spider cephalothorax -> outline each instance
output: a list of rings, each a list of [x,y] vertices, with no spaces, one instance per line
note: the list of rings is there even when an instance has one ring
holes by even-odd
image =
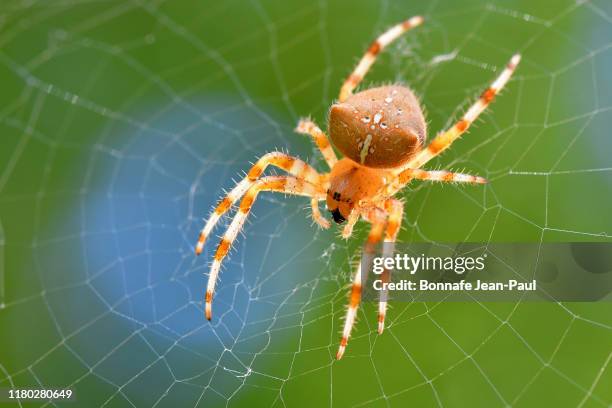
[[[408,87],[396,85],[379,87],[352,94],[375,60],[378,53],[407,30],[421,24],[423,19],[417,16],[392,27],[374,41],[342,87],[338,102],[332,105],[329,115],[329,134],[336,147],[345,157],[338,160],[324,132],[312,120],[301,120],[296,129],[300,133],[311,134],[331,170],[323,175],[300,159],[278,152],[269,153],[261,157],[248,173],[217,206],[202,230],[196,248],[196,253],[200,254],[208,237],[220,217],[242,198],[235,216],[220,242],[211,267],[205,298],[205,312],[208,320],[212,318],[212,299],[221,264],[241,228],[260,191],[273,191],[310,197],[313,219],[324,229],[331,225],[320,213],[318,203],[324,199],[335,223],[345,223],[342,233],[345,238],[350,237],[354,225],[361,218],[372,224],[367,240],[368,245],[374,245],[383,240],[392,244],[396,240],[403,214],[403,205],[393,196],[414,179],[486,184],[482,177],[444,171],[428,171],[420,168],[446,149],[467,130],[509,80],[520,60],[520,55],[514,55],[501,73],[459,120],[450,128],[440,133],[425,147],[426,125],[419,101]],[[358,268],[354,275],[348,310],[337,355],[338,360],[343,356],[355,319],[361,296],[361,272]],[[384,327],[388,292],[380,291],[378,330],[381,334]],[[289,172],[288,176],[260,176],[269,164]],[[385,270],[381,279],[388,281],[391,273]],[[387,245],[388,252],[393,245]]]
[[[343,158],[338,161],[329,174],[329,187],[327,191],[326,202],[327,208],[332,214],[334,219],[337,223],[341,223],[350,217],[356,206],[361,202],[384,192],[386,185],[386,181],[389,176],[388,171],[380,169],[375,169],[360,165],[354,161],[348,158]]]

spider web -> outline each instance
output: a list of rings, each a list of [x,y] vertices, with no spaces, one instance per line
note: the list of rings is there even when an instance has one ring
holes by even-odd
[[[403,37],[380,57],[365,84],[399,81],[409,83],[422,98],[432,133],[453,123],[517,49],[524,60],[505,91],[462,140],[430,167],[469,171],[492,180],[485,188],[415,183],[401,195],[407,203],[400,242],[431,241],[531,242],[612,240],[611,126],[612,8],[605,1],[507,2],[432,2],[425,7],[389,2],[356,5],[348,2],[171,2],[61,0],[56,2],[8,1],[0,5],[0,75],[2,79],[0,183],[0,387],[70,387],[76,390],[78,406],[401,406],[609,406],[612,402],[612,312],[607,303],[393,303],[384,335],[376,335],[376,305],[364,304],[343,361],[334,361],[351,272],[367,227],[360,225],[351,241],[343,242],[335,229],[321,231],[311,224],[304,200],[263,193],[222,271],[211,324],[203,318],[202,302],[213,242],[198,259],[192,249],[204,216],[256,157],[278,148],[306,159],[323,171],[326,166],[307,138],[291,132],[299,117],[310,115],[324,127],[325,114],[342,81],[374,35],[401,18],[422,13],[428,23]]]

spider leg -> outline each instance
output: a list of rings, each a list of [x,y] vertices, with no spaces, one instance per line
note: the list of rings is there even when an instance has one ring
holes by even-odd
[[[349,299],[349,303],[339,348],[337,352],[336,359],[341,359],[345,351],[355,320],[358,308],[361,301],[362,287],[362,278],[361,261],[353,278],[352,287]],[[372,224],[367,240],[366,251],[381,241],[386,221],[386,212],[378,208],[374,208],[370,213],[368,218]]]
[[[361,213],[359,209],[354,209],[349,215],[347,221],[347,222],[342,231],[342,238],[347,239],[352,235],[353,229],[355,225],[358,221],[360,217]]]
[[[212,299],[216,282],[222,262],[242,227],[260,191],[270,191],[279,192],[287,194],[307,196],[320,199],[324,198],[326,193],[324,188],[317,184],[311,184],[302,179],[289,176],[270,176],[259,179],[249,188],[241,202],[239,208],[230,225],[223,236],[217,248],[211,268],[207,285],[205,311],[207,320],[210,320],[212,316]]]
[[[442,170],[430,171],[419,169],[414,169],[410,168],[404,170],[396,176],[396,177],[388,186],[387,194],[390,196],[395,194],[403,188],[414,179],[425,181],[435,181],[453,183],[460,183],[483,184],[489,183],[486,179],[482,177],[461,173],[456,173]]]
[[[272,152],[264,155],[254,164],[247,174],[247,176],[236,185],[217,206],[207,221],[200,233],[196,248],[196,254],[198,255],[202,252],[207,238],[222,215],[226,213],[236,201],[240,199],[245,193],[257,180],[269,165],[279,167],[294,176],[309,183],[319,185],[323,183],[324,176],[320,174],[311,166],[299,159],[280,152]]]
[[[296,128],[295,131],[302,134],[306,134],[310,135],[321,152],[327,164],[331,169],[336,164],[337,160],[336,154],[331,146],[327,136],[325,134],[311,119],[300,119]]]
[[[419,169],[414,169],[410,168],[404,170],[398,174],[394,182],[390,184],[389,194],[394,194],[401,189],[412,180],[415,179],[425,181],[434,181],[456,183],[485,184],[489,181],[482,177],[461,173],[456,173],[442,170],[430,171]]]
[[[454,124],[451,128],[437,135],[428,146],[427,148],[422,150],[401,169],[410,168],[416,169],[421,167],[433,158],[437,156],[446,149],[465,132],[469,127],[487,107],[506,84],[512,75],[520,61],[521,57],[520,54],[515,54],[498,77],[492,83],[481,95],[477,101],[472,105],[459,121]]]
[[[383,258],[392,257],[394,254],[395,246],[395,242],[400,229],[403,216],[403,204],[397,199],[390,198],[385,203],[385,208],[389,214],[385,234],[383,250]],[[385,318],[387,307],[388,291],[385,287],[380,293],[378,320],[378,333],[382,334],[385,324]],[[381,279],[383,283],[389,282],[391,277],[391,272],[392,271],[385,269],[381,275]]]
[[[311,201],[311,212],[313,219],[321,228],[326,229],[330,227],[330,221],[323,217],[321,213],[318,205],[319,201],[320,200],[316,198],[312,198]]]
[[[373,64],[376,60],[378,54],[388,45],[410,29],[423,23],[423,17],[419,16],[415,16],[390,28],[376,39],[370,46],[354,70],[345,81],[341,89],[339,97],[339,102],[344,102],[353,92],[365,76]]]

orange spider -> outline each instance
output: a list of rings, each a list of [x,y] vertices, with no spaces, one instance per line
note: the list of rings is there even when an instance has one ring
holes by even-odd
[[[244,196],[233,220],[221,240],[214,257],[208,281],[205,304],[206,319],[211,319],[213,294],[221,263],[244,223],[259,192],[270,191],[310,197],[313,220],[324,229],[331,225],[319,212],[318,201],[325,200],[334,221],[339,224],[346,222],[342,232],[344,239],[349,237],[357,221],[362,218],[372,224],[366,244],[373,247],[384,237],[384,242],[395,243],[403,213],[402,203],[393,197],[413,179],[449,182],[487,183],[482,177],[443,171],[421,170],[422,166],[445,150],[466,131],[508,81],[520,60],[520,54],[514,55],[503,71],[453,127],[437,135],[427,147],[423,148],[426,138],[426,123],[418,100],[409,88],[397,85],[373,88],[352,94],[383,49],[402,34],[424,22],[422,17],[416,16],[392,27],[375,40],[342,86],[338,102],[333,104],[329,112],[329,134],[336,147],[345,157],[338,160],[324,132],[312,120],[302,119],[296,128],[297,132],[311,135],[330,168],[331,172],[322,174],[300,159],[278,152],[269,153],[260,158],[243,180],[239,182],[217,206],[202,230],[196,248],[196,254],[200,254],[207,238],[220,217],[228,211],[237,200]],[[336,359],[343,357],[361,299],[361,265],[353,278],[346,319]],[[380,292],[378,332],[383,333],[388,293]],[[268,165],[277,166],[291,175],[260,177]],[[390,279],[387,272],[382,280]]]

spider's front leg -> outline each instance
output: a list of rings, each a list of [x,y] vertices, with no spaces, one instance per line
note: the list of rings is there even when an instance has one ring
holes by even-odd
[[[325,177],[317,172],[314,168],[298,158],[279,152],[272,152],[264,155],[254,164],[247,174],[247,176],[238,183],[217,206],[207,221],[200,233],[196,248],[196,254],[199,255],[203,250],[206,240],[221,217],[231,208],[234,203],[242,197],[245,193],[259,178],[268,166],[274,166],[282,169],[294,176],[311,184],[320,185],[324,183]]]
[[[352,95],[354,90],[363,79],[376,60],[379,53],[384,50],[387,46],[409,30],[422,24],[424,20],[422,16],[415,16],[391,27],[377,38],[372,43],[353,71],[345,81],[341,89],[339,96],[339,101],[344,102],[348,97]]]
[[[240,204],[239,209],[227,230],[223,236],[217,248],[211,268],[206,291],[205,310],[206,318],[211,321],[212,313],[212,301],[216,283],[222,262],[229,251],[240,230],[241,230],[248,215],[260,191],[268,191],[279,192],[287,194],[307,196],[318,199],[324,199],[326,192],[323,186],[309,183],[299,178],[288,176],[270,176],[259,179],[249,188]]]
[[[336,356],[337,360],[341,359],[344,353],[355,321],[358,308],[361,301],[362,289],[362,276],[361,259],[353,279],[346,318],[338,351]],[[381,241],[387,218],[387,212],[379,208],[375,208],[369,211],[367,218],[372,224],[366,243],[366,252],[374,248],[375,245]]]

